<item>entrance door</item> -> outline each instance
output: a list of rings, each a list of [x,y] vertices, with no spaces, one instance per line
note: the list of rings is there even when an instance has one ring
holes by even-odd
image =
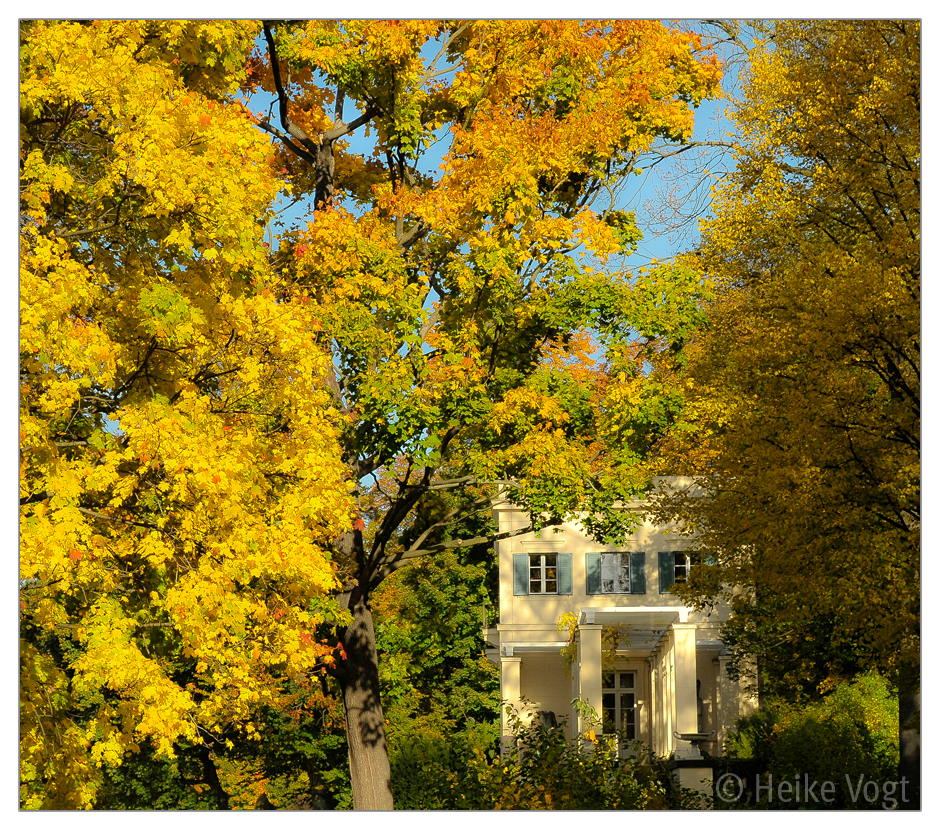
[[[631,671],[616,671],[602,673],[603,734],[616,734],[629,741],[637,740],[636,697],[636,673]]]

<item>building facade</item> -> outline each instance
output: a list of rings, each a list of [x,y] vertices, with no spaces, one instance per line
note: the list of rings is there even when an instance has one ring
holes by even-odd
[[[523,533],[498,542],[500,589],[499,623],[485,631],[489,657],[500,665],[502,703],[514,706],[524,718],[540,713],[545,721],[563,724],[572,740],[588,726],[574,705],[576,699],[588,704],[600,720],[603,732],[642,742],[654,755],[678,760],[700,758],[698,748],[713,756],[721,755],[725,737],[738,718],[757,708],[745,679],[733,680],[728,675],[729,659],[720,638],[720,627],[728,612],[721,608],[706,612],[687,608],[671,589],[677,580],[683,580],[696,558],[689,539],[670,528],[644,523],[619,547],[601,545],[591,540],[576,521],[540,533]],[[500,533],[521,531],[529,525],[526,514],[506,501],[493,506]],[[558,630],[563,614],[578,625]],[[503,735],[510,735],[511,723],[503,711]]]

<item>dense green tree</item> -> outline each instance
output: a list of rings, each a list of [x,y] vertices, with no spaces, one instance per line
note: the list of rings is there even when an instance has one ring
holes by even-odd
[[[893,809],[910,805],[916,794],[912,780],[898,780],[898,697],[891,683],[877,674],[865,673],[849,682],[839,684],[821,700],[797,703],[774,699],[760,712],[743,719],[729,736],[725,749],[729,767],[746,780],[747,797],[752,806],[775,809]],[[782,801],[772,783],[801,782],[799,799],[793,791]],[[740,800],[732,800],[724,806],[739,806]],[[824,794],[820,786],[825,782],[830,782]],[[763,785],[759,792],[757,782]]]

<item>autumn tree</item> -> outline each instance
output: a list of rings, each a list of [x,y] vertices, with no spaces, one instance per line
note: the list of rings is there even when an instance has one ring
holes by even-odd
[[[452,537],[447,528],[488,507],[502,488],[542,526],[582,509],[594,534],[614,539],[632,520],[610,506],[635,494],[645,481],[636,464],[658,428],[659,394],[647,394],[634,417],[611,404],[628,396],[652,354],[682,341],[698,320],[699,279],[688,267],[628,273],[617,264],[641,236],[631,214],[617,209],[617,195],[654,139],[688,140],[694,105],[715,91],[720,71],[695,38],[650,22],[163,22],[25,23],[21,56],[22,537],[21,580],[23,787],[26,806],[87,806],[93,801],[97,763],[114,763],[145,739],[166,755],[183,738],[201,747],[207,776],[213,776],[212,747],[256,729],[253,714],[333,661],[329,628],[338,625],[340,658],[331,669],[342,690],[355,807],[392,807],[371,604],[372,593],[387,576],[420,555],[493,539]],[[307,212],[295,227],[272,211],[278,194]],[[630,442],[604,443],[635,421]],[[591,365],[601,347],[613,374]]]
[[[21,28],[20,103],[20,508],[21,804],[26,808],[92,807],[103,768],[145,747],[168,759],[182,742],[193,747],[207,787],[219,783],[211,752],[234,737],[251,737],[257,707],[277,704],[287,680],[307,677],[334,658],[332,647],[312,639],[317,624],[342,618],[332,597],[338,584],[327,544],[351,524],[349,500],[324,378],[331,372],[329,354],[316,343],[319,316],[312,305],[286,295],[281,277],[269,267],[261,236],[281,185],[267,139],[233,100],[259,27],[245,23],[113,22],[25,22]]]
[[[919,690],[920,376],[920,26],[914,21],[783,21],[775,24],[753,57],[736,120],[740,135],[736,172],[718,190],[712,219],[703,226],[703,245],[692,261],[711,278],[718,294],[709,308],[709,323],[683,352],[689,372],[673,363],[670,370],[685,400],[665,454],[668,464],[697,476],[702,491],[676,494],[661,504],[660,516],[681,517],[716,561],[692,576],[685,596],[706,603],[725,591],[735,613],[724,634],[738,655],[758,657],[768,690],[790,696],[815,695],[863,669],[876,668],[901,686],[902,722],[910,716]]]
[[[341,602],[353,620],[340,634],[347,659],[335,668],[344,694],[353,796],[357,808],[392,807],[371,602],[372,593],[387,576],[420,555],[493,539],[449,537],[446,529],[469,513],[486,512],[501,487],[542,525],[584,508],[598,536],[621,533],[630,518],[608,508],[639,488],[637,441],[608,449],[601,440],[609,429],[606,376],[589,365],[600,346],[623,379],[638,377],[648,353],[683,337],[695,324],[699,281],[689,268],[626,274],[617,261],[640,237],[632,216],[617,209],[616,196],[655,137],[681,142],[690,136],[693,106],[717,87],[719,67],[701,54],[697,39],[651,22],[265,22],[263,55],[252,60],[252,76],[274,101],[256,125],[274,138],[295,199],[309,201],[308,222],[283,234],[274,261],[292,303],[318,307],[320,330],[316,344],[331,348],[333,371],[328,379],[349,481],[354,483],[361,517],[335,541],[336,560],[346,564]]]

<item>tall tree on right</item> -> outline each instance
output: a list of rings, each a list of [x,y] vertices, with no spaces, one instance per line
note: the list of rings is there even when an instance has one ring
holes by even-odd
[[[685,406],[664,447],[664,461],[695,476],[708,498],[683,491],[659,502],[660,517],[680,517],[714,556],[683,587],[688,599],[706,602],[725,589],[736,613],[725,634],[739,656],[757,657],[770,691],[795,696],[816,694],[861,669],[875,667],[895,680],[901,695],[902,772],[912,772],[919,756],[920,446],[920,31],[918,21],[780,21],[766,31],[766,42],[754,51],[735,118],[739,131],[736,171],[719,185],[695,264],[715,282],[708,327],[683,350],[682,362],[660,367],[682,390]]]

